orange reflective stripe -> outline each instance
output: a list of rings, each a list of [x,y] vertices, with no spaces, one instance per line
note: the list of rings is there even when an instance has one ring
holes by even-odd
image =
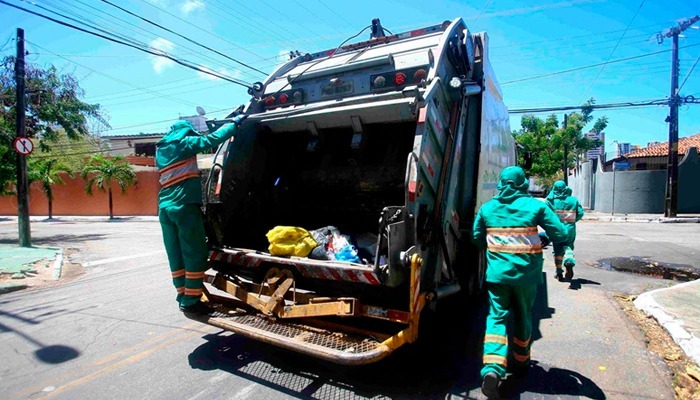
[[[185,288],[184,294],[190,296],[201,296],[202,294],[202,288],[196,289]]]
[[[483,363],[486,364],[496,364],[500,365],[507,366],[507,361],[506,357],[490,354],[485,354],[483,357]]]
[[[526,347],[528,346],[530,342],[530,338],[524,341],[519,339],[515,337],[513,337],[513,343],[521,347]]]
[[[519,362],[525,362],[531,357],[528,355],[522,355],[515,353],[513,353],[513,358]]]
[[[200,279],[204,278],[205,272],[186,272],[185,277],[186,275],[186,279]]]
[[[506,336],[494,334],[486,334],[484,338],[484,343],[497,343],[506,344],[508,343],[507,338]]]
[[[187,159],[170,165],[159,170],[160,177],[159,182],[163,188],[167,188],[187,179],[199,177],[199,170],[197,164],[196,155]]]
[[[563,256],[555,256],[554,259],[557,260],[563,260]]]
[[[562,222],[576,222],[576,212],[572,210],[555,210],[555,212],[559,217]]]
[[[520,227],[498,228],[487,228],[487,236],[486,238],[488,251],[494,252],[513,253],[542,253],[541,241],[536,226],[533,227]]]
[[[185,276],[185,269],[178,269],[180,270],[172,271],[172,278],[176,278],[180,277]]]
[[[182,294],[185,293],[185,287],[183,286],[179,287],[176,288],[178,294]]]

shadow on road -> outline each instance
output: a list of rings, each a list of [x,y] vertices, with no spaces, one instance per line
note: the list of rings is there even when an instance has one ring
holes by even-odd
[[[556,310],[549,306],[548,297],[547,278],[546,273],[542,272],[542,282],[538,287],[532,314],[533,324],[532,341],[540,340],[543,337],[539,327],[541,319],[551,319]]]
[[[601,285],[601,283],[594,281],[582,278],[574,278],[576,279],[572,279],[568,288],[568,289],[573,290],[580,290],[582,287],[582,285]]]
[[[527,378],[524,382],[519,382],[515,380],[506,380],[501,389],[501,397],[507,399],[519,399],[522,393],[536,393],[548,395],[578,396],[596,400],[604,400],[606,397],[601,388],[588,378],[576,372],[569,370],[546,366],[546,368],[534,361]]]
[[[69,234],[58,235],[54,235],[43,237],[33,237],[31,241],[35,245],[59,244],[63,247],[65,247],[65,243],[81,243],[91,241],[102,240],[107,239],[107,235],[103,234],[79,234],[77,235]],[[10,244],[17,245],[17,238],[0,238],[0,244]]]

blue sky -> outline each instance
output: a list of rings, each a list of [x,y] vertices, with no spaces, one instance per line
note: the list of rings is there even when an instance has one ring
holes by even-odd
[[[118,5],[267,73],[291,50],[312,52],[333,48],[379,17],[385,27],[395,33],[463,17],[472,31],[487,31],[491,41],[491,61],[501,84],[509,109],[580,104],[592,96],[600,103],[666,98],[670,89],[670,52],[542,78],[509,82],[603,62],[670,49],[670,40],[658,45],[654,34],[675,24],[674,20],[700,14],[700,0],[548,0],[402,1],[260,0],[109,0]],[[17,27],[25,28],[29,62],[54,65],[77,76],[86,92],[85,101],[102,104],[114,129],[103,135],[164,131],[177,116],[193,115],[198,104],[214,117],[249,100],[245,88],[184,68],[171,62],[61,26],[0,4],[0,46],[13,36]],[[52,15],[38,5],[83,20],[151,45],[223,74],[248,82],[262,80],[262,75],[139,20],[99,0],[5,0],[37,12]],[[644,145],[651,141],[668,141],[667,107],[597,111],[595,116],[608,115],[607,150],[611,150],[613,140]],[[689,29],[680,41],[681,77],[683,81],[700,54],[700,30]],[[680,109],[680,137],[700,133],[700,105],[686,105]],[[700,64],[681,89],[681,94],[700,96]],[[14,54],[13,40],[2,47],[2,55]],[[511,117],[511,128],[519,128],[520,115]],[[368,38],[366,32],[356,40]]]

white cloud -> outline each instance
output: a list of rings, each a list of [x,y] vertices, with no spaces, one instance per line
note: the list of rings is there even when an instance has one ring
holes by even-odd
[[[166,69],[175,65],[173,61],[167,58],[159,56],[152,56],[151,59],[153,64],[153,68],[156,73],[160,74]],[[160,37],[150,42],[150,46],[155,49],[160,50],[164,52],[171,52],[174,48],[174,44],[170,41],[166,39]]]
[[[204,3],[202,1],[198,0],[185,0],[185,2],[181,4],[180,9],[181,12],[186,16],[190,14],[191,12],[204,7]]]
[[[225,68],[221,68],[216,70],[206,67],[202,67],[203,70],[225,76],[226,77],[236,79],[240,78],[242,74],[240,70],[229,70]],[[204,79],[209,80],[219,80],[221,79],[207,73],[201,71],[197,71],[198,76]]]

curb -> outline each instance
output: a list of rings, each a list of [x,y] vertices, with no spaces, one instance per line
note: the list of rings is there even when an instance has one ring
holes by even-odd
[[[16,291],[22,290],[27,288],[28,286],[27,284],[13,283],[7,283],[9,284],[4,284],[0,285],[0,295],[10,293]]]
[[[665,218],[661,217],[655,218],[645,218],[623,217],[588,217],[584,216],[581,221],[591,221],[614,222],[644,223],[700,223],[700,218],[696,217],[688,218]]]
[[[57,281],[60,277],[62,272],[63,254],[63,249],[61,248],[56,248],[57,250],[56,256],[54,261],[53,264],[53,279]]]
[[[667,330],[673,339],[696,364],[700,365],[700,338],[696,337],[685,329],[683,321],[675,318],[665,312],[663,308],[652,296],[658,292],[672,289],[677,286],[681,286],[696,283],[695,281],[691,281],[668,288],[663,288],[650,291],[642,294],[634,301],[634,305],[646,314],[655,318],[663,328]]]

